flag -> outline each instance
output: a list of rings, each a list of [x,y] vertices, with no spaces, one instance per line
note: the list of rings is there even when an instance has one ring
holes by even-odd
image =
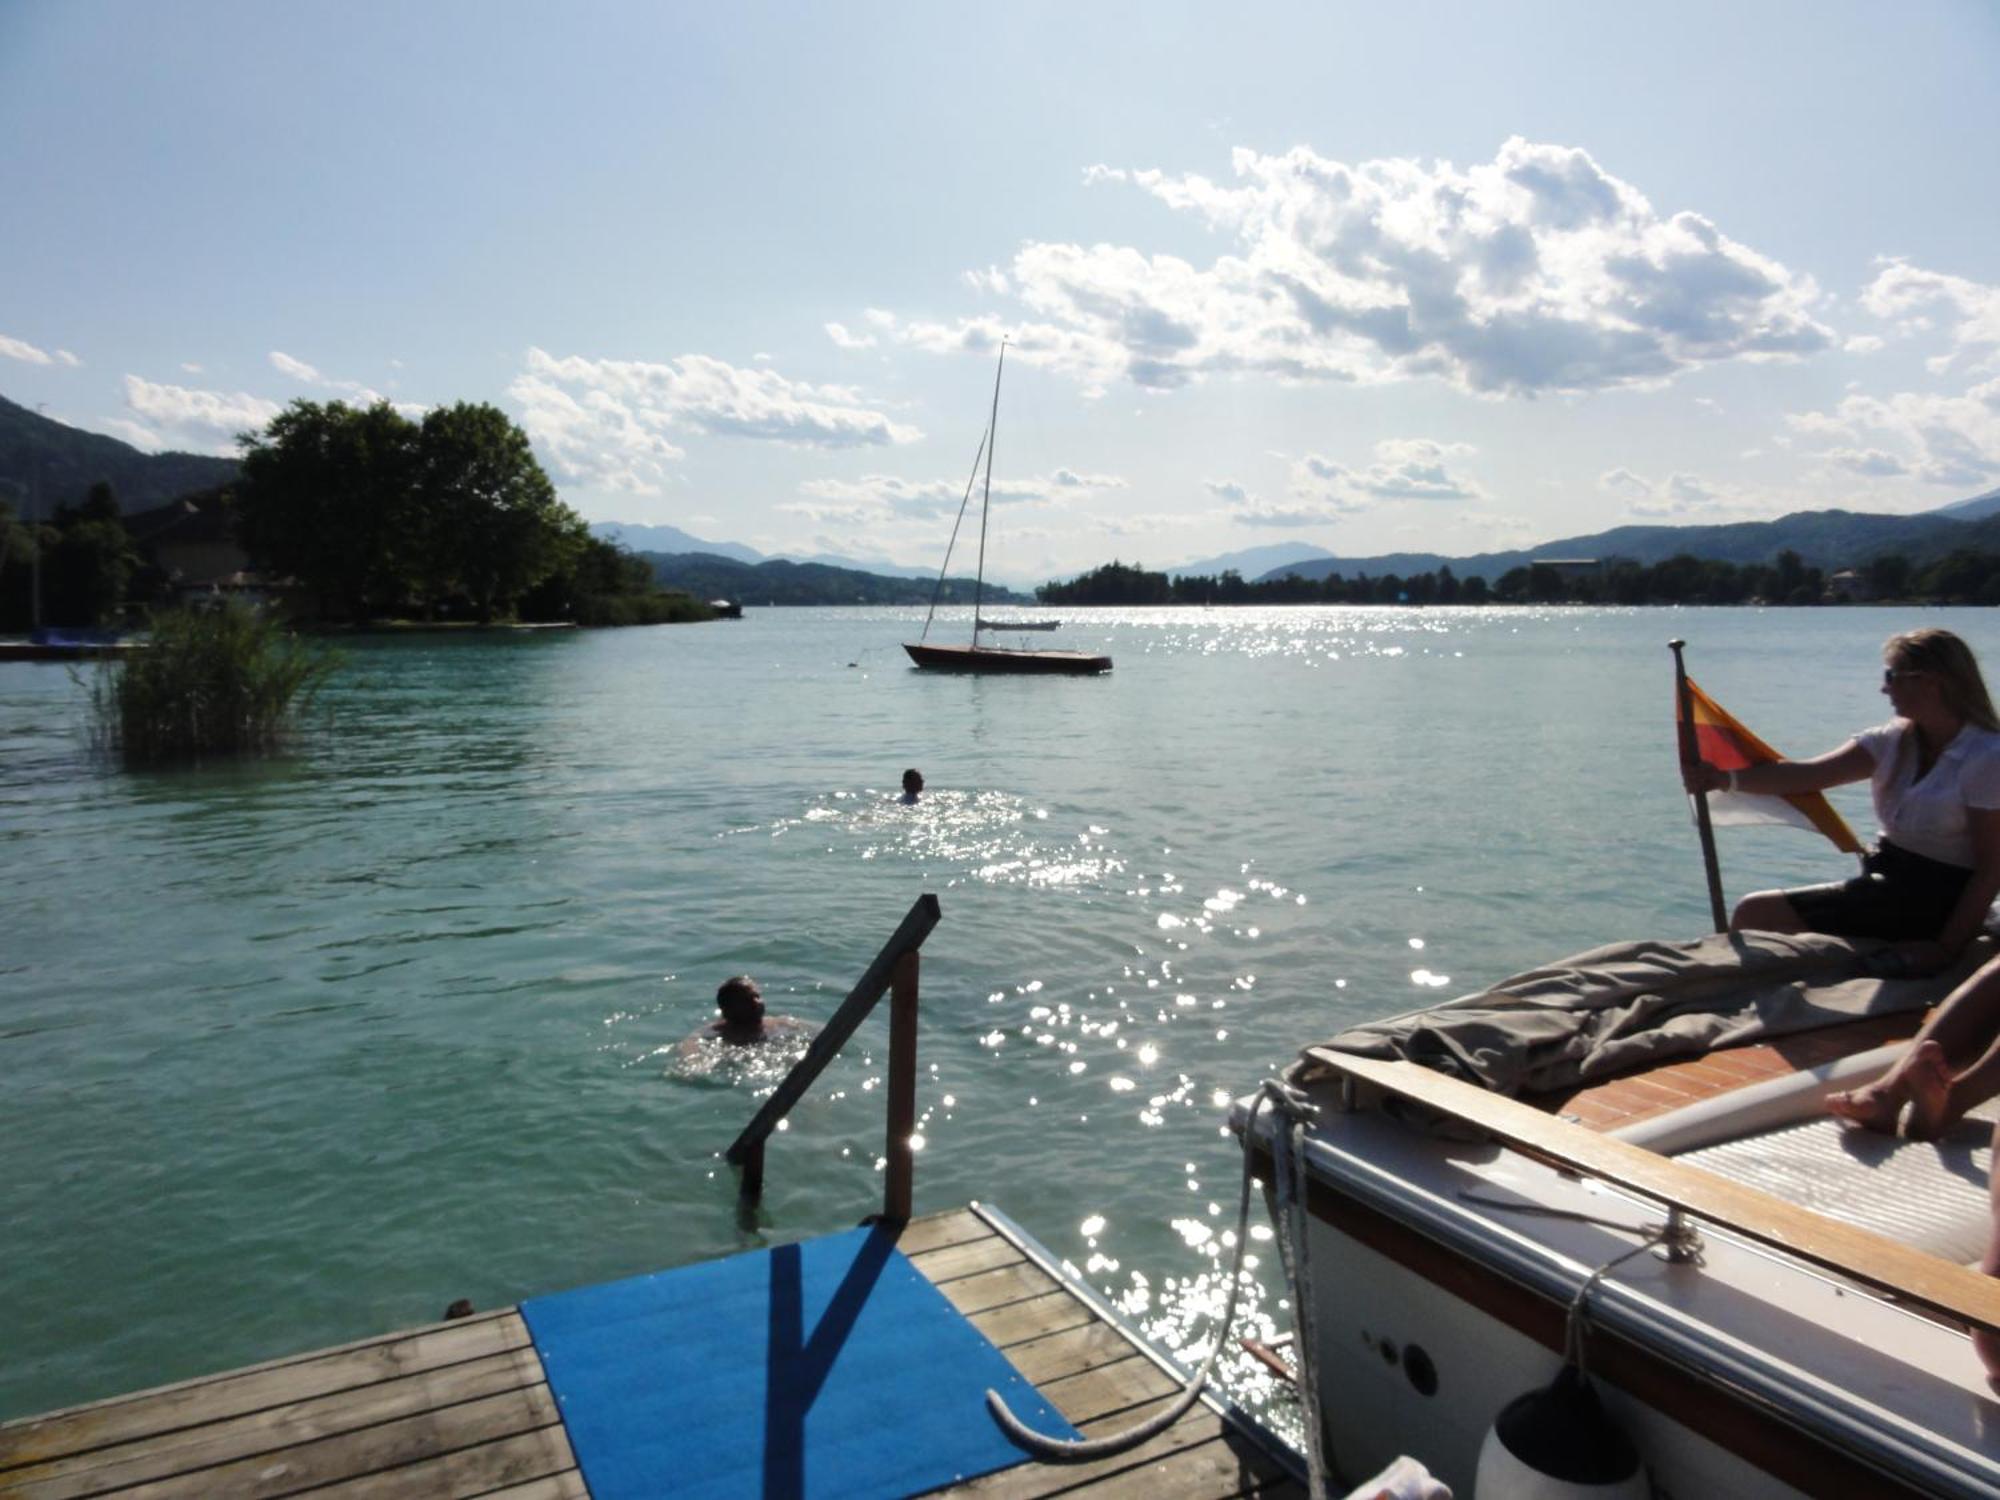
[[[1864,846],[1820,792],[1781,796],[1717,791],[1708,794],[1711,823],[1718,825],[1786,825],[1820,833],[1845,852],[1861,854]],[[1784,758],[1706,695],[1690,678],[1686,682],[1698,756],[1711,765],[1728,772]],[[1677,697],[1676,720],[1681,716]]]

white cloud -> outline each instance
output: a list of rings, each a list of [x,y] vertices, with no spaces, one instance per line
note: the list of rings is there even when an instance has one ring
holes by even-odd
[[[1029,243],[985,287],[1011,289],[1030,321],[985,317],[903,325],[899,336],[923,348],[989,350],[1004,327],[1027,360],[1062,370],[1096,390],[1119,378],[1157,389],[1245,369],[1285,379],[1380,382],[1431,376],[1478,394],[1519,395],[1657,383],[1698,364],[1804,355],[1830,346],[1831,332],[1812,316],[1821,296],[1812,280],[1731,239],[1692,211],[1662,217],[1636,188],[1604,172],[1584,150],[1510,139],[1491,161],[1461,171],[1448,163],[1385,158],[1349,166],[1298,147],[1281,155],[1234,152],[1235,187],[1156,171],[1092,167],[1085,181],[1131,186],[1233,238],[1232,250],[1205,266],[1130,246]]]
[[[1092,515],[1087,528],[1092,532],[1119,537],[1138,537],[1144,539],[1156,539],[1164,532],[1197,526],[1207,522],[1210,518],[1203,513],[1182,511]]]
[[[744,438],[831,449],[906,444],[921,438],[921,433],[870,408],[851,389],[790,381],[771,369],[746,370],[706,356],[688,355],[667,363],[558,357],[531,347],[523,372],[508,386],[528,433],[569,477],[633,493],[656,493],[666,477],[665,465],[685,453],[668,435],[669,431]]]
[[[241,432],[262,428],[283,409],[276,403],[241,392],[232,394],[154,383],[132,374],[124,376],[125,403],[163,447],[232,455],[236,451],[235,438]]]
[[[1658,521],[1712,520],[1758,508],[1744,495],[1731,488],[1690,473],[1676,471],[1663,481],[1651,481],[1621,466],[1599,475],[1599,487],[1625,500],[1625,514],[1636,519]]]
[[[320,384],[323,378],[318,369],[311,365],[279,351],[271,351],[268,357],[270,365],[281,373],[308,384]]]
[[[1823,442],[1820,454],[1848,471],[1873,474],[1908,473],[1928,483],[1953,487],[1982,486],[2000,476],[2000,377],[1957,394],[1903,392],[1884,397],[1855,393],[1847,395],[1834,410],[1791,414],[1785,419],[1792,430]]]
[[[1887,477],[1904,475],[1910,472],[1908,464],[1895,455],[1878,448],[1864,449],[1834,448],[1826,451],[1823,456],[1845,470],[1866,477]]]
[[[267,357],[272,368],[292,379],[339,393],[356,405],[365,407],[389,400],[384,394],[360,382],[329,377],[312,364],[275,349]],[[412,419],[420,419],[429,408],[421,403],[389,402],[397,411]]]
[[[845,350],[865,350],[876,347],[877,339],[872,335],[858,335],[850,332],[843,323],[836,322],[827,322],[824,326],[826,333],[836,346]]]
[[[159,451],[164,445],[158,433],[138,422],[120,418],[112,418],[98,424],[102,430],[144,451],[150,452]]]
[[[179,366],[183,372],[191,374],[202,374],[204,368],[201,364],[193,362],[184,362]]]
[[[1314,452],[1291,461],[1287,497],[1283,502],[1264,501],[1234,481],[1206,481],[1207,488],[1224,502],[1222,516],[1240,524],[1262,527],[1299,527],[1325,525],[1374,508],[1385,502],[1485,500],[1487,492],[1472,478],[1454,470],[1450,461],[1476,451],[1471,445],[1416,438],[1382,440],[1374,446],[1375,461],[1365,469],[1357,470]]]
[[[2000,288],[1916,267],[1901,259],[1887,259],[1861,297],[1863,306],[1880,318],[1896,322],[1903,334],[1931,330],[1941,321],[1949,326],[1953,352],[1936,365],[1945,368],[1956,358],[1966,358],[1976,369],[2000,366]]]
[[[1442,443],[1427,439],[1392,439],[1376,444],[1377,461],[1362,473],[1347,475],[1348,484],[1358,493],[1382,500],[1475,500],[1484,498],[1485,491],[1471,478],[1452,471],[1447,460],[1476,451],[1469,444]]]
[[[1331,496],[1315,500],[1303,500],[1291,503],[1261,501],[1253,498],[1230,510],[1229,518],[1239,524],[1258,527],[1287,528],[1328,525],[1366,508]]]
[[[521,411],[522,427],[558,470],[578,482],[623,494],[648,495],[659,493],[667,477],[667,465],[683,457],[686,451],[665,437],[653,413],[632,409],[603,392],[585,391],[580,398],[551,382],[526,373],[514,379],[507,392]]]
[[[0,333],[0,355],[23,362],[40,365],[50,365],[56,361],[48,352],[24,341]]]
[[[1842,345],[1843,351],[1854,354],[1872,354],[1886,347],[1886,341],[1878,336],[1870,335],[1856,335],[1846,339]]]
[[[1626,468],[1617,467],[1599,476],[1599,487],[1611,493],[1630,499],[1644,499],[1651,496],[1652,488],[1650,483]]]
[[[820,479],[808,481],[799,488],[807,500],[782,504],[777,509],[824,524],[871,525],[889,517],[930,518],[955,514],[967,496],[965,482],[946,479],[914,480],[892,475],[870,474],[855,480]],[[1126,481],[1115,475],[1077,473],[1064,467],[1042,476],[1019,476],[994,482],[990,496],[995,504],[1048,505],[1084,498],[1104,490],[1125,488]],[[1027,533],[1010,526],[1010,543]]]

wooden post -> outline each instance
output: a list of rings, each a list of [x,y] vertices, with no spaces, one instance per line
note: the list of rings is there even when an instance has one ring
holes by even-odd
[[[766,1139],[857,1029],[891,983],[898,957],[919,947],[942,916],[936,895],[927,893],[918,898],[895,933],[876,956],[861,979],[811,1042],[804,1057],[795,1065],[724,1154],[728,1163],[740,1166],[753,1146]]]
[[[887,1082],[886,1173],[883,1218],[893,1223],[906,1223],[911,1216],[913,1195],[913,1137],[916,1127],[916,1071],[920,953],[911,949],[896,962],[892,984]]]
[[[1727,931],[1728,925],[1706,792],[1704,792],[1693,794],[1697,824],[1715,927],[1718,932]],[[1674,656],[1680,753],[1683,769],[1700,760],[1692,714],[1692,700],[1682,654],[1686,642],[1681,639],[1673,639],[1668,644]]]

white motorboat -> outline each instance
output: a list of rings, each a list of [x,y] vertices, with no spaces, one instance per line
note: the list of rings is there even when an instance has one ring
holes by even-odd
[[[1969,1328],[2000,1326],[2000,1282],[1973,1269],[1990,1232],[1991,1113],[1931,1142],[1860,1132],[1825,1115],[1824,1096],[1881,1072],[1949,981],[1868,980],[1857,945],[1815,938],[1775,940],[1847,964],[1836,976],[1847,1004],[1822,1008],[1809,979],[1791,982],[1802,1005],[1774,1025],[1760,990],[1735,1020],[1692,1027],[1736,1044],[1676,1040],[1690,1022],[1676,1002],[1650,1008],[1669,1024],[1636,1044],[1625,1015],[1582,1028],[1616,1035],[1611,1049],[1557,1089],[1530,1067],[1516,1099],[1476,1075],[1509,1069],[1487,1034],[1452,1036],[1464,1000],[1307,1048],[1289,1076],[1316,1114],[1280,1144],[1278,1116],[1265,1110],[1246,1143],[1270,1183],[1272,1147],[1296,1142],[1305,1180],[1309,1338],[1322,1444],[1337,1471],[1366,1474],[1399,1453],[1415,1453],[1458,1493],[1646,1494],[1717,1499],[1799,1495],[2000,1495],[2000,1403],[1970,1343]],[[1503,1407],[1555,1378],[1570,1354],[1644,1465],[1639,1489],[1510,1488],[1496,1479],[1491,1428]],[[1558,965],[1474,999],[1518,1000],[1531,1030],[1547,1023],[1546,977],[1575,971]],[[1619,1046],[1655,1061],[1611,1078]],[[1544,1059],[1580,1046],[1530,1042]],[[1248,1100],[1233,1115],[1239,1135],[1252,1125]]]

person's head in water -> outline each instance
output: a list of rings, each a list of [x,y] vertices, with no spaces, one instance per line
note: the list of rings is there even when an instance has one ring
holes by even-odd
[[[917,768],[908,768],[902,774],[903,801],[907,803],[915,803],[924,789],[924,778]]]
[[[716,1000],[721,1016],[721,1027],[725,1034],[758,1034],[763,1028],[765,1012],[761,992],[755,981],[745,974],[725,980],[718,988]]]

